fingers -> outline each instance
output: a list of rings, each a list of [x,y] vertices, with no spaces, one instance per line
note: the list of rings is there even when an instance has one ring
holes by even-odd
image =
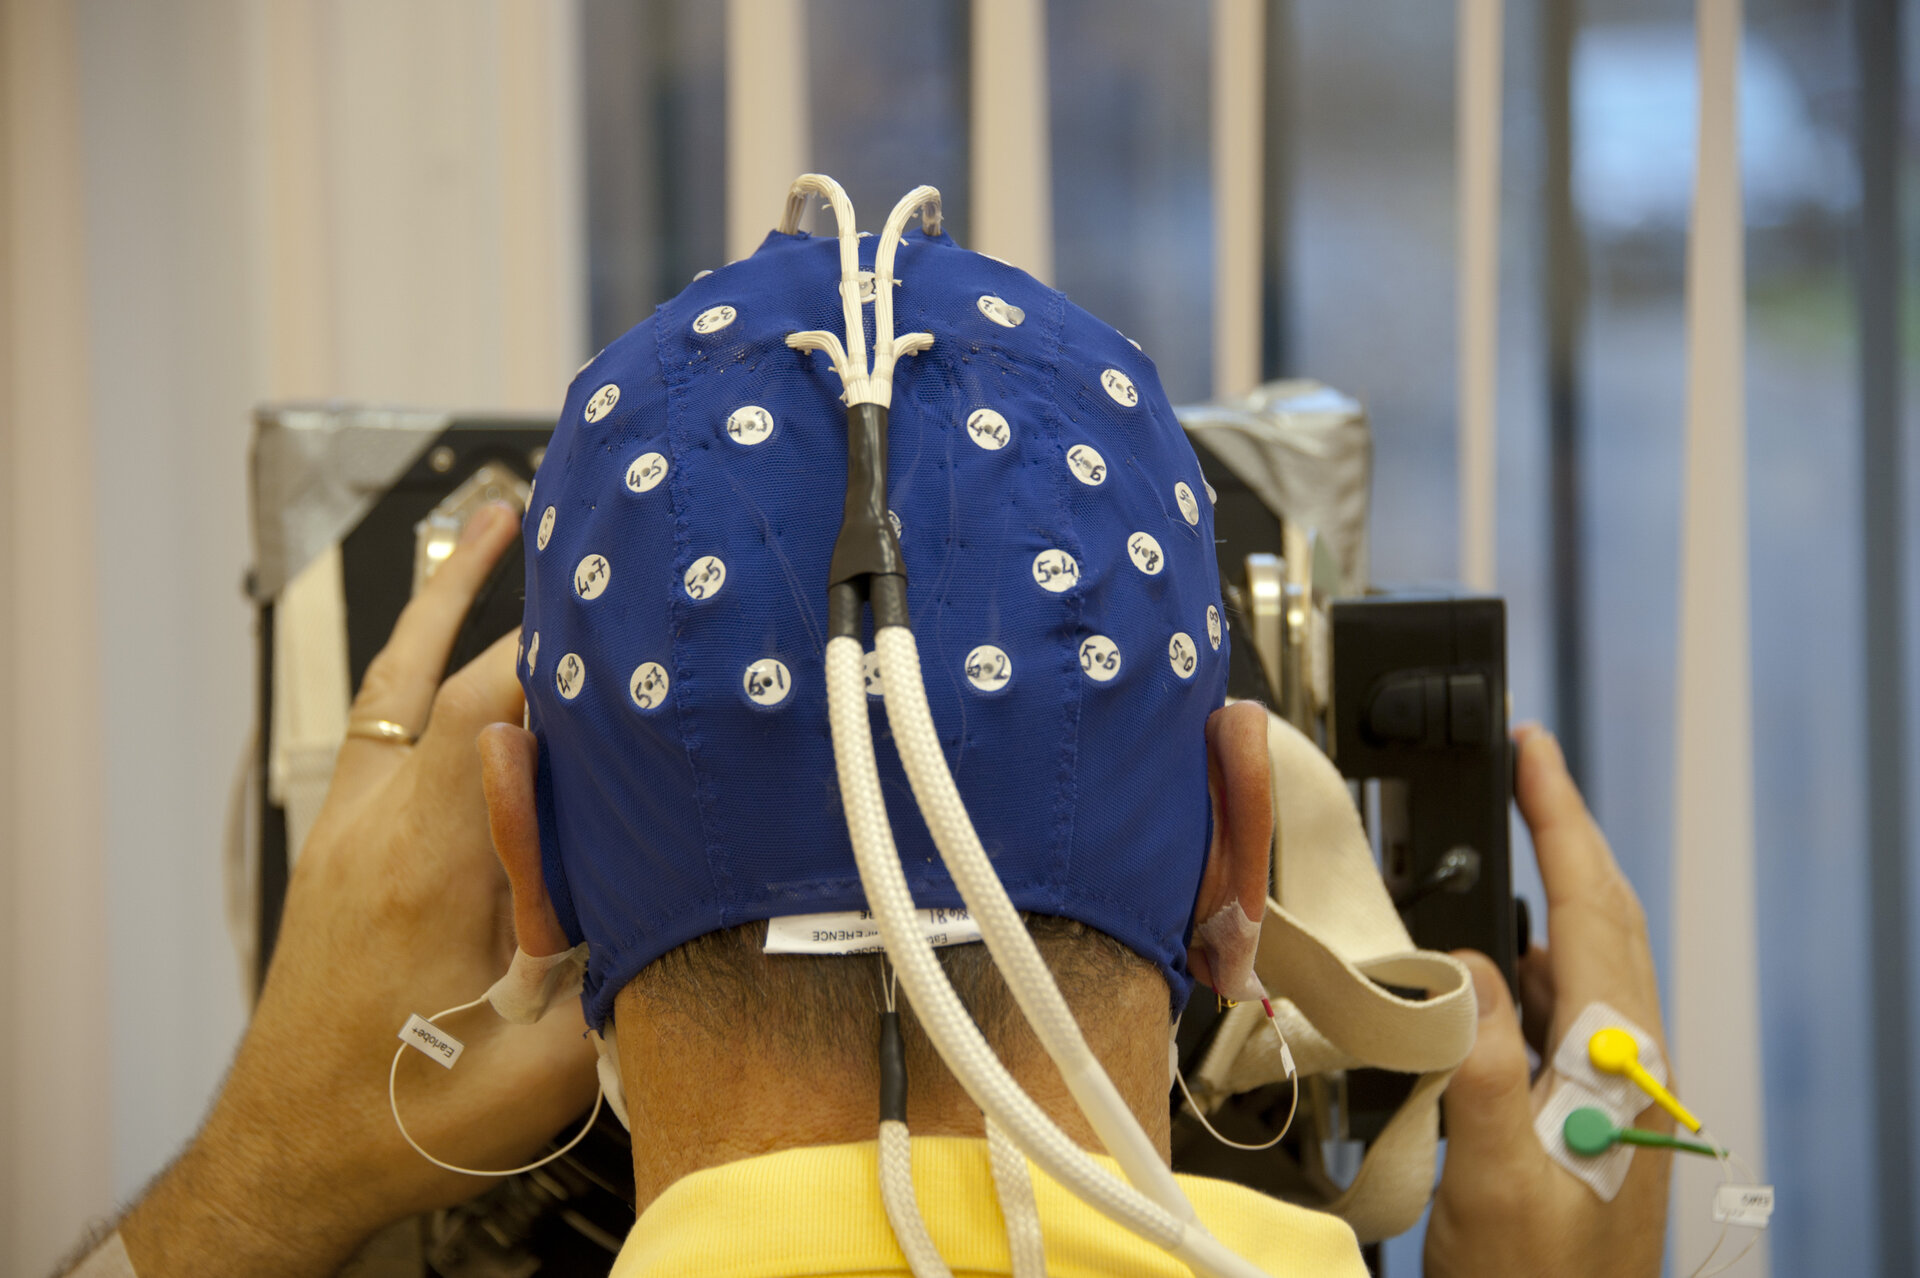
[[[370,664],[350,713],[350,718],[387,720],[418,734],[422,730],[454,642],[477,593],[519,528],[513,508],[494,502],[478,511],[470,520],[457,547],[402,612],[387,643]],[[389,773],[406,752],[388,743],[350,738],[342,746],[336,777],[353,778],[357,773]]]
[[[1590,1003],[1603,999],[1659,1036],[1658,991],[1642,908],[1567,771],[1561,750],[1551,735],[1536,728],[1517,733],[1516,800],[1531,831],[1548,903],[1547,933],[1550,939],[1551,1027],[1543,1047],[1550,1052],[1569,1023]],[[1536,987],[1535,1011],[1543,1005]]]
[[[1517,731],[1516,800],[1533,836],[1550,906],[1585,898],[1620,876],[1612,855],[1568,771],[1556,738],[1536,726],[1526,725]]]
[[[1548,951],[1536,943],[1521,957],[1517,968],[1523,1032],[1527,1043],[1544,1059],[1548,1054],[1547,1044],[1557,1000],[1550,955]]]
[[[511,633],[496,640],[482,654],[447,679],[432,701],[431,717],[420,743],[422,754],[443,759],[425,763],[429,770],[463,774],[472,772],[474,741],[484,728],[493,724],[521,724],[525,702],[515,665],[518,635]]]
[[[1482,1179],[1500,1182],[1544,1155],[1533,1131],[1528,1058],[1504,979],[1492,961],[1476,951],[1456,951],[1454,956],[1465,963],[1471,973],[1480,1014],[1475,1045],[1452,1079],[1442,1098],[1448,1139],[1447,1181],[1470,1187]]]

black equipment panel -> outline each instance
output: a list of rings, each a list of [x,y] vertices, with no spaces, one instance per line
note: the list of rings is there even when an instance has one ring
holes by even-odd
[[[1388,887],[1417,945],[1433,950],[1476,949],[1492,957],[1517,993],[1517,922],[1512,888],[1509,812],[1512,795],[1513,748],[1508,733],[1504,599],[1398,594],[1337,600],[1332,605],[1334,761],[1348,779],[1379,784],[1368,810]]]

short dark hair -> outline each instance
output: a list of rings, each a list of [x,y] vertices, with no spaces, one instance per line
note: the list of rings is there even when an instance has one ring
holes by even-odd
[[[871,1057],[878,1014],[885,1006],[881,956],[768,955],[762,950],[767,924],[756,922],[696,937],[649,964],[627,987],[652,1014],[666,1013],[718,1038],[738,1038],[745,1031],[780,1053],[805,1058],[838,1057],[852,1051]],[[1023,915],[1040,952],[1071,1006],[1097,1007],[1102,995],[1144,975],[1161,980],[1157,967],[1108,935],[1075,920],[1045,915]],[[1031,1032],[984,943],[945,946],[936,951],[954,989],[990,1044],[1005,1057],[1033,1043]],[[911,1070],[933,1063],[902,991],[900,1002]],[[742,1007],[766,1008],[775,1014],[742,1018]]]

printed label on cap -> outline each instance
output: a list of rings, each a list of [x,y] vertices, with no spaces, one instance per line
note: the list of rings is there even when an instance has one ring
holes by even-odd
[[[562,657],[557,665],[555,678],[556,688],[562,698],[569,701],[577,697],[584,684],[585,671],[582,659],[575,653],[568,653]]]
[[[584,418],[589,423],[597,422],[605,417],[616,405],[620,396],[620,390],[616,384],[608,383],[599,388],[587,403],[584,412]]]
[[[983,294],[978,300],[977,305],[981,313],[996,324],[1009,328],[1018,327],[1024,320],[1024,311],[1019,307],[1011,304],[996,296]]]
[[[860,910],[777,917],[769,920],[763,953],[776,954],[848,955],[880,952],[884,949],[878,925],[869,911]],[[916,909],[921,936],[935,947],[980,941],[980,928],[964,908]]]
[[[1215,650],[1219,648],[1222,636],[1221,617],[1216,605],[1209,604],[1207,610],[1207,632],[1211,647]]]
[[[1165,561],[1161,546],[1152,535],[1143,531],[1132,534],[1128,541],[1128,551],[1133,563],[1139,570],[1148,575],[1157,575],[1162,571]]]
[[[1011,676],[1010,660],[1004,651],[993,645],[979,645],[967,655],[964,671],[970,683],[980,691],[995,692],[1006,686]]]
[[[1178,632],[1170,639],[1168,649],[1170,665],[1177,676],[1184,680],[1192,677],[1197,667],[1197,649],[1190,636],[1183,632]]]
[[[729,436],[742,445],[752,446],[766,440],[772,432],[774,423],[771,414],[765,409],[757,405],[747,405],[737,409],[729,416],[726,427]]]
[[[1138,402],[1138,392],[1129,376],[1119,369],[1108,368],[1101,374],[1101,382],[1108,395],[1118,404],[1124,407],[1135,407]]]
[[[538,527],[536,537],[536,546],[537,550],[543,550],[547,547],[553,531],[556,519],[556,508],[549,505],[542,514]]]
[[[655,708],[664,703],[670,684],[668,674],[663,666],[656,662],[646,662],[635,669],[630,681],[630,696],[637,707],[643,711]]]
[[[991,408],[980,408],[970,414],[966,422],[969,435],[978,446],[989,451],[999,450],[1010,442],[1010,426],[1004,416]]]
[[[1089,445],[1077,444],[1067,452],[1066,457],[1070,470],[1081,482],[1090,486],[1098,486],[1104,481],[1107,471],[1105,462],[1100,453]]]
[[[737,316],[737,310],[732,306],[723,304],[704,311],[693,321],[692,328],[695,333],[704,335],[721,330],[733,323]]]
[[[1182,480],[1173,487],[1176,500],[1183,517],[1191,525],[1198,525],[1200,514],[1198,502],[1192,489]]]
[[[660,452],[648,452],[635,459],[626,472],[625,482],[631,491],[637,494],[646,493],[658,485],[667,473],[667,461]]]
[[[724,584],[726,577],[726,566],[717,556],[708,555],[696,560],[684,574],[684,587],[689,597],[695,600],[707,599],[718,593]]]
[[[604,556],[596,553],[585,556],[576,567],[573,582],[577,595],[584,600],[597,599],[604,591],[610,579],[610,563]]]
[[[743,686],[749,699],[762,706],[776,705],[785,700],[791,690],[791,677],[788,668],[777,659],[764,658],[749,665],[743,676]]]
[[[447,1069],[451,1069],[464,1050],[464,1043],[417,1014],[412,1014],[398,1034],[399,1039]]]
[[[1050,592],[1059,593],[1069,590],[1079,578],[1079,566],[1072,556],[1060,549],[1048,549],[1037,555],[1032,564],[1032,575],[1037,584]]]
[[[1079,650],[1080,661],[1084,674],[1098,682],[1107,682],[1116,677],[1121,665],[1121,653],[1116,643],[1106,636],[1095,634],[1084,640]]]

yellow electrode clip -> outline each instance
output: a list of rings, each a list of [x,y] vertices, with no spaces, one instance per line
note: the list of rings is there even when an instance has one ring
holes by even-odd
[[[1637,1042],[1631,1033],[1618,1027],[1606,1027],[1595,1032],[1589,1040],[1588,1053],[1591,1064],[1600,1072],[1624,1076],[1640,1088],[1656,1103],[1690,1131],[1698,1133],[1703,1125],[1670,1091],[1653,1078],[1639,1062]]]

